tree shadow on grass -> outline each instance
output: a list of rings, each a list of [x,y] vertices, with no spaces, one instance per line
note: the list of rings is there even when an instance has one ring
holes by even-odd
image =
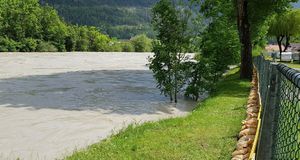
[[[247,94],[245,94],[245,91],[250,91],[250,87],[244,84],[243,84],[236,82],[228,82],[227,85],[229,86],[220,87],[220,89],[221,91],[216,95],[226,97],[231,97],[242,98],[247,97]]]
[[[169,102],[168,98],[163,96],[157,88],[151,72],[147,70],[102,70],[98,71],[85,71],[71,72],[48,75],[41,75],[4,79],[0,79],[0,107],[7,107],[20,108],[24,107],[30,109],[49,109],[72,110],[101,110],[108,114],[112,113],[123,114],[132,114],[136,115],[143,114],[152,114],[158,112],[156,111],[168,112],[174,105]],[[195,103],[190,101],[182,100],[175,107],[182,111],[190,110],[194,107]]]
[[[241,80],[239,77],[239,72],[237,72],[237,73],[229,75],[226,78],[226,80],[218,85],[218,91],[216,95],[216,96],[229,97],[243,98],[248,96],[248,94],[250,91],[250,89],[249,80],[245,79]],[[249,91],[249,92],[245,92],[245,91]]]

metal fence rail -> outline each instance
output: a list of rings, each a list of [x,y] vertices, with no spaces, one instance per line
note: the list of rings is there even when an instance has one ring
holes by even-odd
[[[300,160],[300,72],[290,68],[282,64],[276,64],[266,60],[262,57],[255,57],[254,63],[258,71],[261,101],[263,110],[262,118],[263,122],[261,129],[260,141],[258,149],[257,159],[292,160]]]

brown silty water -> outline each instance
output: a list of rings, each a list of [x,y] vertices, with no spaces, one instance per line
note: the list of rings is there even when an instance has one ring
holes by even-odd
[[[63,157],[70,154],[76,149],[80,149],[97,142],[116,132],[132,123],[141,123],[147,121],[155,121],[160,119],[185,115],[194,108],[195,103],[183,99],[176,105],[169,103],[168,98],[160,94],[152,75],[147,66],[147,59],[152,53],[17,53],[1,53],[0,59],[0,159],[14,159],[19,158],[28,160],[41,159],[50,160]]]

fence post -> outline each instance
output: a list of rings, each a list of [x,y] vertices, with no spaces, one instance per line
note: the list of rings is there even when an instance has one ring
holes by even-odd
[[[266,74],[267,78],[264,80],[266,80],[265,85],[267,85],[267,90],[264,94],[265,94],[263,102],[263,110],[261,128],[258,147],[257,150],[257,154],[256,159],[259,160],[271,160],[272,156],[273,136],[274,126],[276,106],[278,106],[278,89],[279,75],[280,75],[277,69],[277,64],[266,61],[265,63],[270,63],[269,67],[266,67],[267,70],[259,74]]]
[[[277,75],[276,81],[275,96],[276,96],[275,101],[275,106],[274,104],[275,109],[274,110],[275,112],[273,122],[272,139],[272,146],[271,159],[274,159],[274,154],[273,154],[275,150],[275,145],[274,145],[276,141],[275,142],[276,138],[275,135],[276,135],[275,133],[277,129],[278,125],[279,114],[280,100],[280,93],[281,89],[280,91],[281,83],[281,76],[282,76],[279,72],[277,68],[278,77]]]

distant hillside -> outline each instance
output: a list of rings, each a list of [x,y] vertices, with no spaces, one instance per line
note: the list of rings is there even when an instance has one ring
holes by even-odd
[[[41,3],[46,3],[58,5],[79,6],[77,5],[84,6],[91,6],[100,5],[119,6],[133,6],[148,7],[154,4],[158,0],[40,0]]]
[[[108,34],[112,37],[116,37],[122,39],[128,39],[135,35],[142,33],[146,33],[149,37],[153,36],[153,32],[151,28],[150,22],[151,18],[151,7],[159,0],[40,0],[40,4],[48,4],[53,7],[57,9],[59,13],[65,20],[67,22],[74,24],[86,25],[95,26],[99,27],[103,32]]]

